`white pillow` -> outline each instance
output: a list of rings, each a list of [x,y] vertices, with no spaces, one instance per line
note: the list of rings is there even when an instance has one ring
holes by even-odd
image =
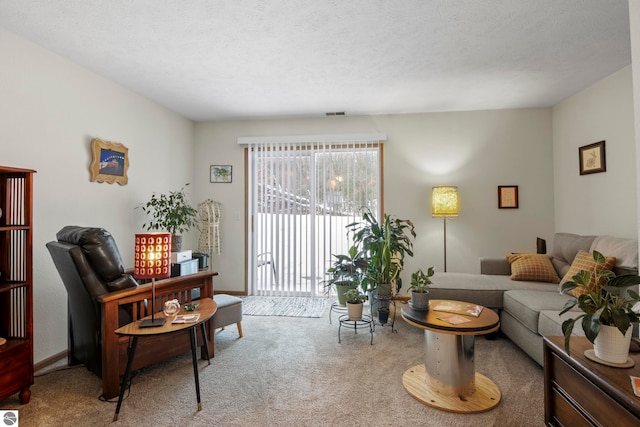
[[[595,238],[591,245],[590,252],[595,250],[606,256],[612,257],[616,257],[616,267],[621,268],[633,269],[638,270],[638,241],[634,239],[626,239],[603,235]]]

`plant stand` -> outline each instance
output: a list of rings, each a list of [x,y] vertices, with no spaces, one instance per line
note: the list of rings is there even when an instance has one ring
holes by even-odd
[[[348,327],[353,329],[356,335],[358,329],[368,328],[371,336],[371,345],[373,345],[373,340],[374,322],[373,318],[369,315],[363,314],[361,320],[350,320],[348,314],[342,314],[338,319],[339,323],[338,338],[338,342],[341,343],[341,330],[342,326]]]
[[[338,301],[332,303],[330,308],[329,315],[329,323],[332,324],[332,313],[335,312],[339,314],[339,315],[346,314],[347,312],[347,307],[345,306],[340,305]]]
[[[377,294],[373,294],[373,300],[383,304],[376,304],[380,307],[386,305],[390,312],[390,318],[391,322],[390,324],[392,333],[397,333],[397,329],[395,329],[396,308],[396,300],[392,297],[381,297]],[[391,306],[393,306],[393,314],[391,317]],[[382,327],[387,323],[383,323],[378,322]]]

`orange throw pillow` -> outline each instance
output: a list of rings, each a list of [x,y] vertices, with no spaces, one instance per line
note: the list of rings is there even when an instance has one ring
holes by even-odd
[[[538,281],[543,282],[558,283],[560,279],[555,270],[548,255],[542,254],[513,254],[506,257],[511,266],[511,279],[518,281]]]
[[[595,287],[595,279],[594,275],[595,261],[593,258],[593,254],[580,250],[575,257],[568,271],[561,280],[560,285],[566,282],[572,281],[573,276],[582,270],[588,271],[592,274],[591,281],[588,287],[593,290]],[[598,267],[597,271],[608,270],[612,270],[616,262],[616,257],[605,257],[605,263]],[[567,293],[577,298],[579,295],[589,293],[582,288],[575,288]]]

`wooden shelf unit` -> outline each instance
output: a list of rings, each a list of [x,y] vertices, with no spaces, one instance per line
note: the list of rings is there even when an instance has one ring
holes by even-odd
[[[36,171],[31,170],[0,166],[0,208],[2,212],[0,219],[0,337],[6,339],[6,343],[0,346],[0,401],[18,393],[21,404],[29,403],[31,393],[30,388],[34,381],[33,368],[33,275],[32,270],[33,175]]]

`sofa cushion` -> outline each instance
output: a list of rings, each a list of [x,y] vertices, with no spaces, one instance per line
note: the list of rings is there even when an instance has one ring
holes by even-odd
[[[558,284],[530,281],[514,281],[507,275],[493,275],[447,272],[436,272],[432,279],[433,284],[429,286],[430,299],[446,299],[470,302],[490,308],[503,309],[503,292],[510,290],[538,290],[558,294]]]
[[[574,309],[560,316],[560,310],[543,310],[540,312],[538,326],[538,333],[542,336],[563,336],[562,327],[562,322],[569,319],[579,316],[581,312],[580,310],[574,308]],[[584,332],[582,329],[581,324],[576,324],[572,332],[572,335],[585,336]]]
[[[554,237],[552,254],[552,262],[559,276],[563,277],[569,269],[573,261],[579,250],[589,251],[596,236],[584,236],[568,233],[556,233]]]
[[[547,255],[539,254],[513,254],[506,257],[511,266],[511,279],[521,281],[537,281],[555,283],[559,283],[560,279],[557,274],[552,264],[550,259]]]
[[[590,252],[597,251],[607,256],[616,257],[616,264],[614,270],[617,274],[637,274],[638,270],[638,241],[635,239],[626,239],[609,236],[599,236],[594,239],[590,248]]]
[[[560,284],[561,285],[566,282],[572,281],[573,276],[574,276],[582,270],[588,271],[592,273],[591,282],[590,280],[589,288],[594,289],[595,285],[595,276],[592,274],[596,265],[593,254],[580,250],[572,263],[570,268],[564,276]],[[596,271],[608,270],[612,269],[616,262],[616,258],[605,256],[605,264],[598,266]],[[586,290],[579,288],[575,288],[567,293],[575,297],[577,297],[582,294],[587,294]]]
[[[503,298],[504,309],[513,317],[519,320],[522,324],[533,332],[538,333],[539,314],[543,310],[552,310],[561,311],[569,297],[565,295],[562,295],[557,292],[546,292],[534,290],[512,290],[504,293],[504,300]]]

